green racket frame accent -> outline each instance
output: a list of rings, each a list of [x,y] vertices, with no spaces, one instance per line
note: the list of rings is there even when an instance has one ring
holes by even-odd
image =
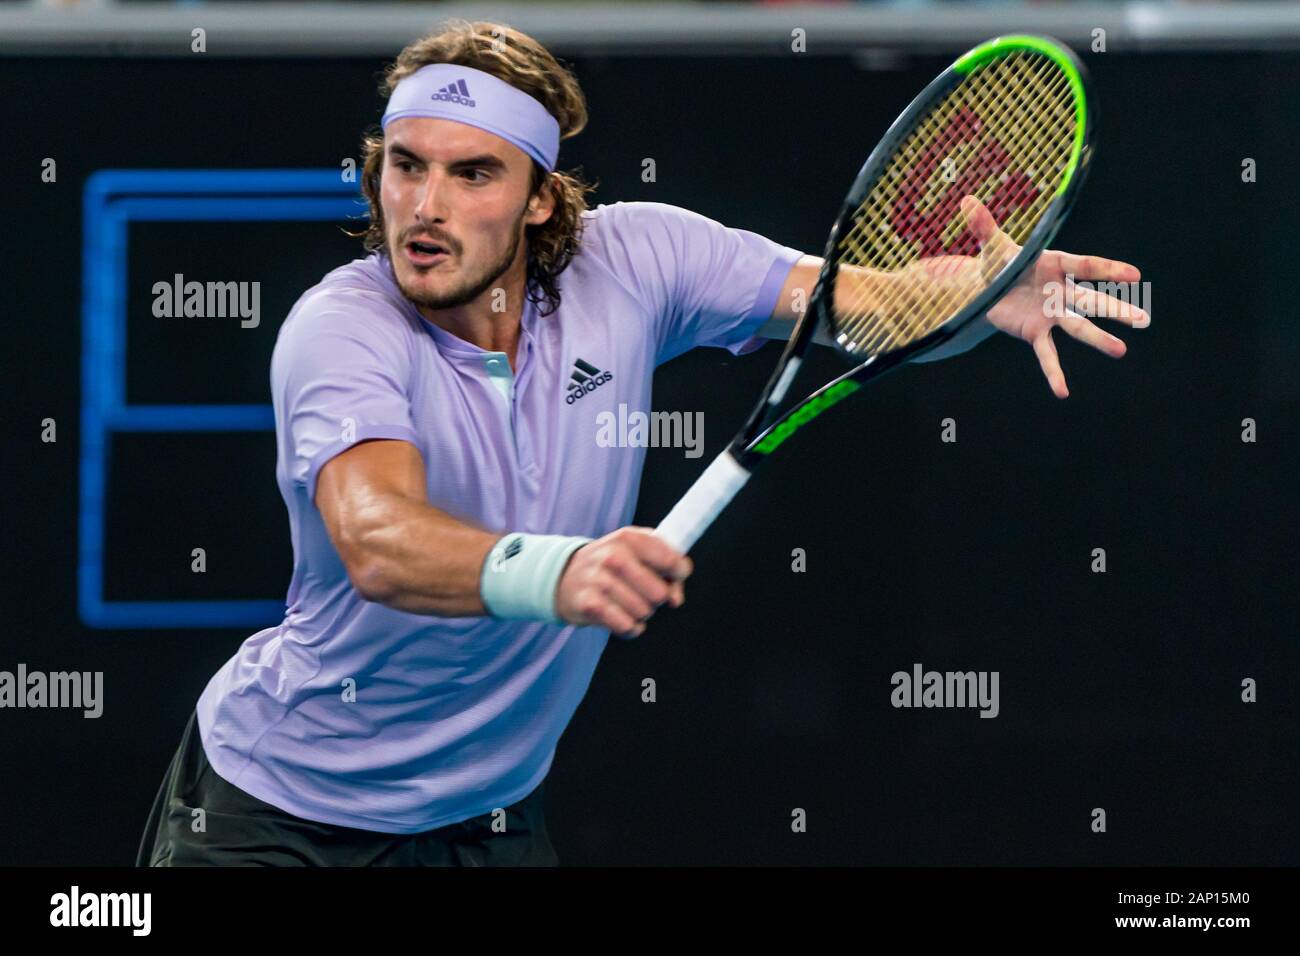
[[[766,455],[775,449],[800,427],[861,387],[857,381],[842,378],[828,387],[807,403],[796,409],[793,414],[782,420],[753,447],[756,452]]]

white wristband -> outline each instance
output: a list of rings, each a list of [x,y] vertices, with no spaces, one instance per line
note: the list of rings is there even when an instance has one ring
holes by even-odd
[[[530,619],[563,624],[556,614],[555,599],[557,586],[569,559],[574,551],[593,540],[585,537],[516,533],[505,534],[494,546],[485,560],[480,576],[480,595],[486,608],[491,616],[504,619]]]

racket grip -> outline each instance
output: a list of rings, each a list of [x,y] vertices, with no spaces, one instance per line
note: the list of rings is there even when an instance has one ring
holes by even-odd
[[[683,554],[687,552],[749,479],[751,473],[738,463],[728,450],[723,451],[709,466],[653,532]]]

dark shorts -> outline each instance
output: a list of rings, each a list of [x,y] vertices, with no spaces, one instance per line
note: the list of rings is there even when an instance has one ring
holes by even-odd
[[[296,817],[254,797],[225,781],[209,765],[201,742],[196,715],[192,715],[156,798],[138,852],[136,866],[554,866],[559,864],[543,820],[542,784],[521,801],[503,809],[504,829],[494,833],[492,813],[416,834],[388,834],[315,822]]]

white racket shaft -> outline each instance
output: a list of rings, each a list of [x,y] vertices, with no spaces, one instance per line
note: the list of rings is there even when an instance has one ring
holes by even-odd
[[[682,553],[687,553],[704,532],[749,479],[751,473],[738,463],[728,450],[724,450],[708,467],[655,530],[655,534]]]

